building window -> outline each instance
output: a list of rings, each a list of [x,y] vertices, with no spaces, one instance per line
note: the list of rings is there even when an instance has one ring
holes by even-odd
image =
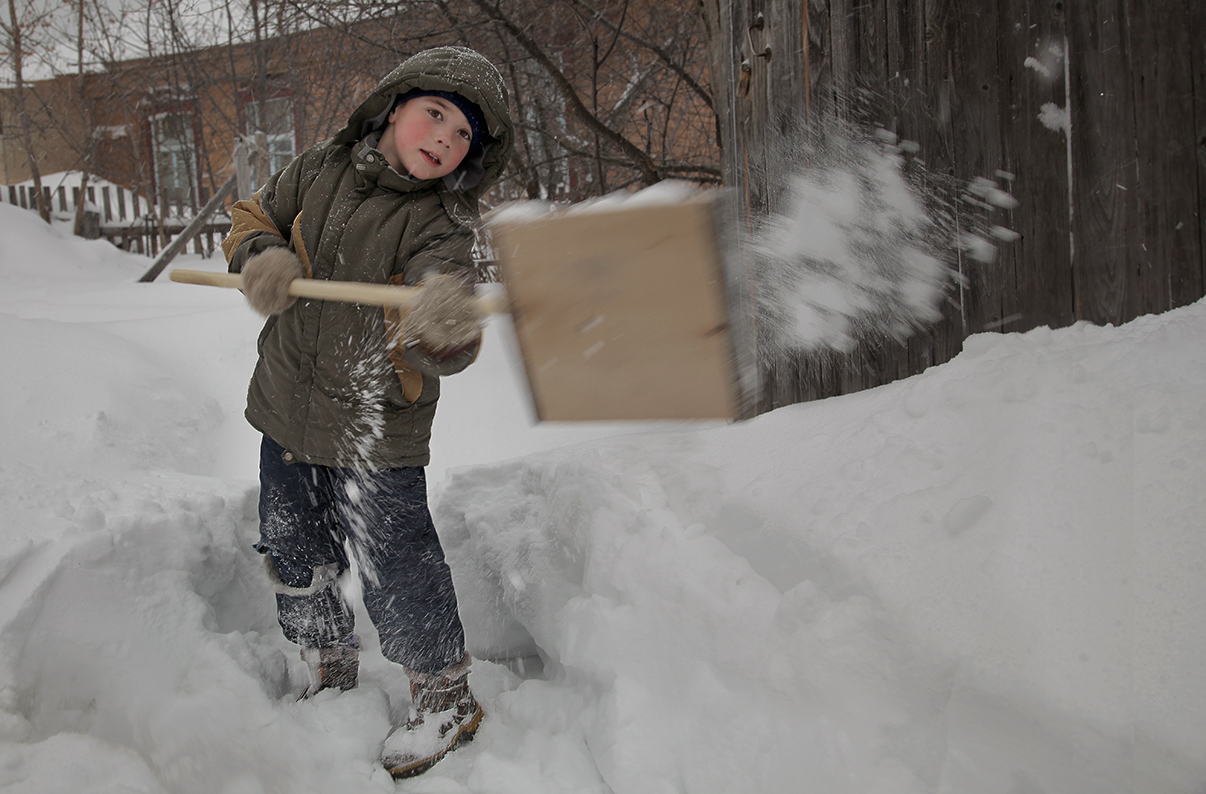
[[[294,158],[296,152],[293,104],[290,96],[270,98],[262,101],[248,100],[245,105],[248,136],[254,138],[255,133],[262,130],[267,135],[268,163],[267,173],[259,174],[255,166],[257,159],[253,158],[253,172],[252,177],[256,185],[263,185],[269,176],[284,167]]]
[[[196,187],[195,151],[192,117],[190,113],[166,112],[151,117],[151,123],[155,171],[159,195],[169,207],[195,207]]]

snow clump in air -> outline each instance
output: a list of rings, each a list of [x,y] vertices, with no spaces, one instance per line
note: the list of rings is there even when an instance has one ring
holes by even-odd
[[[837,120],[800,126],[772,142],[772,155],[766,159],[780,169],[765,179],[780,207],[755,224],[745,245],[757,317],[759,347],[771,357],[823,350],[850,351],[860,342],[904,338],[942,318],[942,304],[950,288],[960,282],[961,259],[967,255],[981,262],[993,260],[998,242],[1009,241],[1010,231],[1002,226],[994,233],[983,215],[1016,206],[1016,200],[992,180],[977,179],[958,196],[914,157],[920,147],[884,129],[873,130]]]

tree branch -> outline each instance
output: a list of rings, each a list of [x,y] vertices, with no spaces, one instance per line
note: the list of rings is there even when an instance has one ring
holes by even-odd
[[[663,64],[678,76],[706,103],[709,108],[713,108],[713,101],[710,92],[702,86],[680,65],[674,61],[666,50],[653,42],[649,41],[629,32],[607,19],[602,12],[590,6],[582,0],[567,0],[573,4],[584,9],[619,35],[648,50],[656,56]]]
[[[552,61],[540,46],[496,6],[485,0],[469,0],[476,6],[505,29],[550,77],[564,98],[574,116],[602,138],[620,149],[641,174],[646,184],[651,185],[662,180],[662,176],[649,155],[617,131],[607,125],[588,109],[567,77]]]

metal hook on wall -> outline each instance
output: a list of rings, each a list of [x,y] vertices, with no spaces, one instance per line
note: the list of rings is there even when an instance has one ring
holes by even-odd
[[[768,60],[772,57],[772,49],[769,44],[765,44],[766,33],[765,35],[766,24],[765,15],[761,12],[757,12],[746,32],[747,38],[747,42],[751,56],[764,58]],[[753,44],[751,31],[755,30],[761,31],[765,34],[763,37],[764,45],[760,51]]]

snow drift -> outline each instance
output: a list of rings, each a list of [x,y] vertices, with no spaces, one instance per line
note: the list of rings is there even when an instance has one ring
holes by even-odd
[[[477,740],[420,778],[396,785],[374,762],[379,744],[408,705],[404,680],[378,654],[369,625],[361,689],[295,702],[304,675],[294,649],[281,637],[255,552],[256,437],[240,416],[259,323],[233,292],[134,280],[148,261],[53,233],[18,210],[0,206],[0,358],[11,385],[0,393],[0,786],[15,792],[638,792],[1200,792],[1206,781],[1206,541],[1202,479],[1206,457],[1206,306],[1200,304],[1125,325],[972,337],[956,360],[880,390],[784,409],[739,425],[531,426],[505,320],[492,320],[482,361],[445,383],[431,473],[436,521],[450,555],[476,662],[473,683],[489,713]]]

